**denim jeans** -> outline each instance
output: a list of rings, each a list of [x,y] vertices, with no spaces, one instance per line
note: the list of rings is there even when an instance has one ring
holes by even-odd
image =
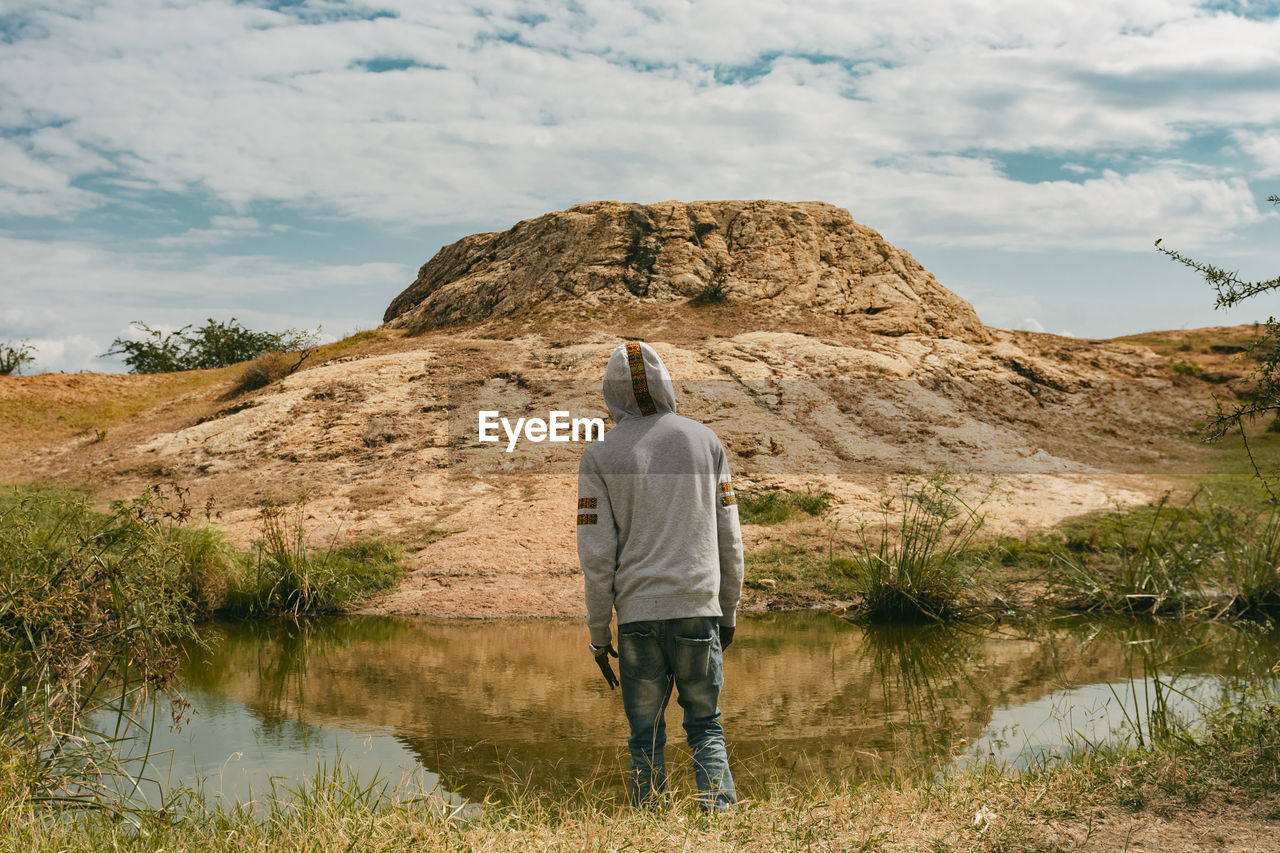
[[[665,712],[674,686],[684,714],[683,726],[693,755],[696,783],[704,808],[723,809],[736,802],[733,780],[729,770],[718,702],[724,679],[717,619],[711,616],[680,619],[630,622],[619,626],[619,662],[623,703],[630,728],[630,792],[633,803],[650,806],[666,789],[664,746],[666,741]]]

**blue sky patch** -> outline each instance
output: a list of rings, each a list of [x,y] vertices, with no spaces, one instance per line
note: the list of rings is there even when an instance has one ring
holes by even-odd
[[[1280,0],[1212,0],[1201,4],[1201,8],[1208,10],[1224,12],[1242,18],[1261,21],[1274,19],[1280,16]]]
[[[1082,71],[1076,72],[1073,77],[1095,93],[1098,99],[1111,104],[1135,107],[1149,107],[1156,104],[1213,98],[1224,93],[1259,92],[1276,92],[1279,79],[1276,66],[1271,66],[1246,71],[1230,69],[1174,69],[1169,71],[1116,74]]]
[[[1025,183],[1041,183],[1055,181],[1065,181],[1081,183],[1095,177],[1104,168],[1114,169],[1118,164],[1112,159],[1101,160],[1091,156],[1075,157],[1068,153],[1056,152],[1025,151],[1021,152],[1002,152],[989,155],[1003,174],[1013,180]],[[983,152],[971,152],[971,156],[981,156]]]
[[[399,17],[398,13],[392,10],[367,6],[355,3],[315,3],[310,0],[234,0],[239,5],[249,5],[289,15],[304,23],[314,25],[353,20],[373,20]]]
[[[0,13],[0,44],[12,44],[22,41],[43,38],[49,35],[47,28],[32,20],[30,16],[19,12]]]
[[[535,27],[551,20],[546,14],[523,11],[511,16],[511,20],[529,27]]]
[[[866,73],[873,67],[884,67],[881,63],[833,54],[802,52],[770,51],[761,54],[749,62],[733,65],[717,65],[712,68],[716,82],[725,85],[747,84],[768,76],[779,59],[788,58],[802,60],[813,65],[837,65],[854,77]]]
[[[382,73],[396,71],[401,71],[413,68],[419,68],[433,70],[443,70],[445,66],[420,62],[412,59],[384,57],[375,59],[357,60],[354,65],[373,73]]]

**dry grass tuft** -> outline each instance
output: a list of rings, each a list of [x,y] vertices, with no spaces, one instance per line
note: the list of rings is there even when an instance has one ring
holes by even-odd
[[[265,387],[295,372],[310,353],[286,353],[270,351],[259,356],[248,363],[236,378],[227,396],[234,397]]]

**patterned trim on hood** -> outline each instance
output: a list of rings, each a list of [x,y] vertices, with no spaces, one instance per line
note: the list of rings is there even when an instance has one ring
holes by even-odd
[[[626,349],[633,391],[642,416],[648,416],[657,413],[657,407],[649,391],[643,355],[639,342],[627,342]]]

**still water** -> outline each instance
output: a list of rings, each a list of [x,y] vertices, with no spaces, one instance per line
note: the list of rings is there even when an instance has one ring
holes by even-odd
[[[620,784],[627,730],[619,693],[608,690],[587,653],[584,626],[576,621],[433,622],[381,617],[344,617],[298,623],[218,623],[207,627],[209,650],[193,650],[183,676],[185,695],[196,711],[179,731],[170,729],[167,712],[152,728],[152,765],[161,784],[199,786],[207,797],[241,801],[314,774],[317,768],[346,767],[363,778],[442,785],[472,799],[498,794],[517,777],[538,788],[597,778],[605,789]],[[1164,625],[1059,621],[1033,628],[860,628],[826,614],[787,614],[741,618],[736,640],[725,656],[724,727],[740,788],[779,775],[791,778],[815,774],[867,777],[898,768],[936,770],[978,758],[1025,765],[1084,737],[1095,740],[1135,719],[1152,684],[1150,664],[1179,656],[1158,670],[1182,691],[1207,701],[1239,680],[1262,677],[1280,657],[1280,634],[1220,625]],[[687,764],[675,701],[669,715],[668,765]],[[1192,715],[1195,704],[1174,694],[1180,708]]]

